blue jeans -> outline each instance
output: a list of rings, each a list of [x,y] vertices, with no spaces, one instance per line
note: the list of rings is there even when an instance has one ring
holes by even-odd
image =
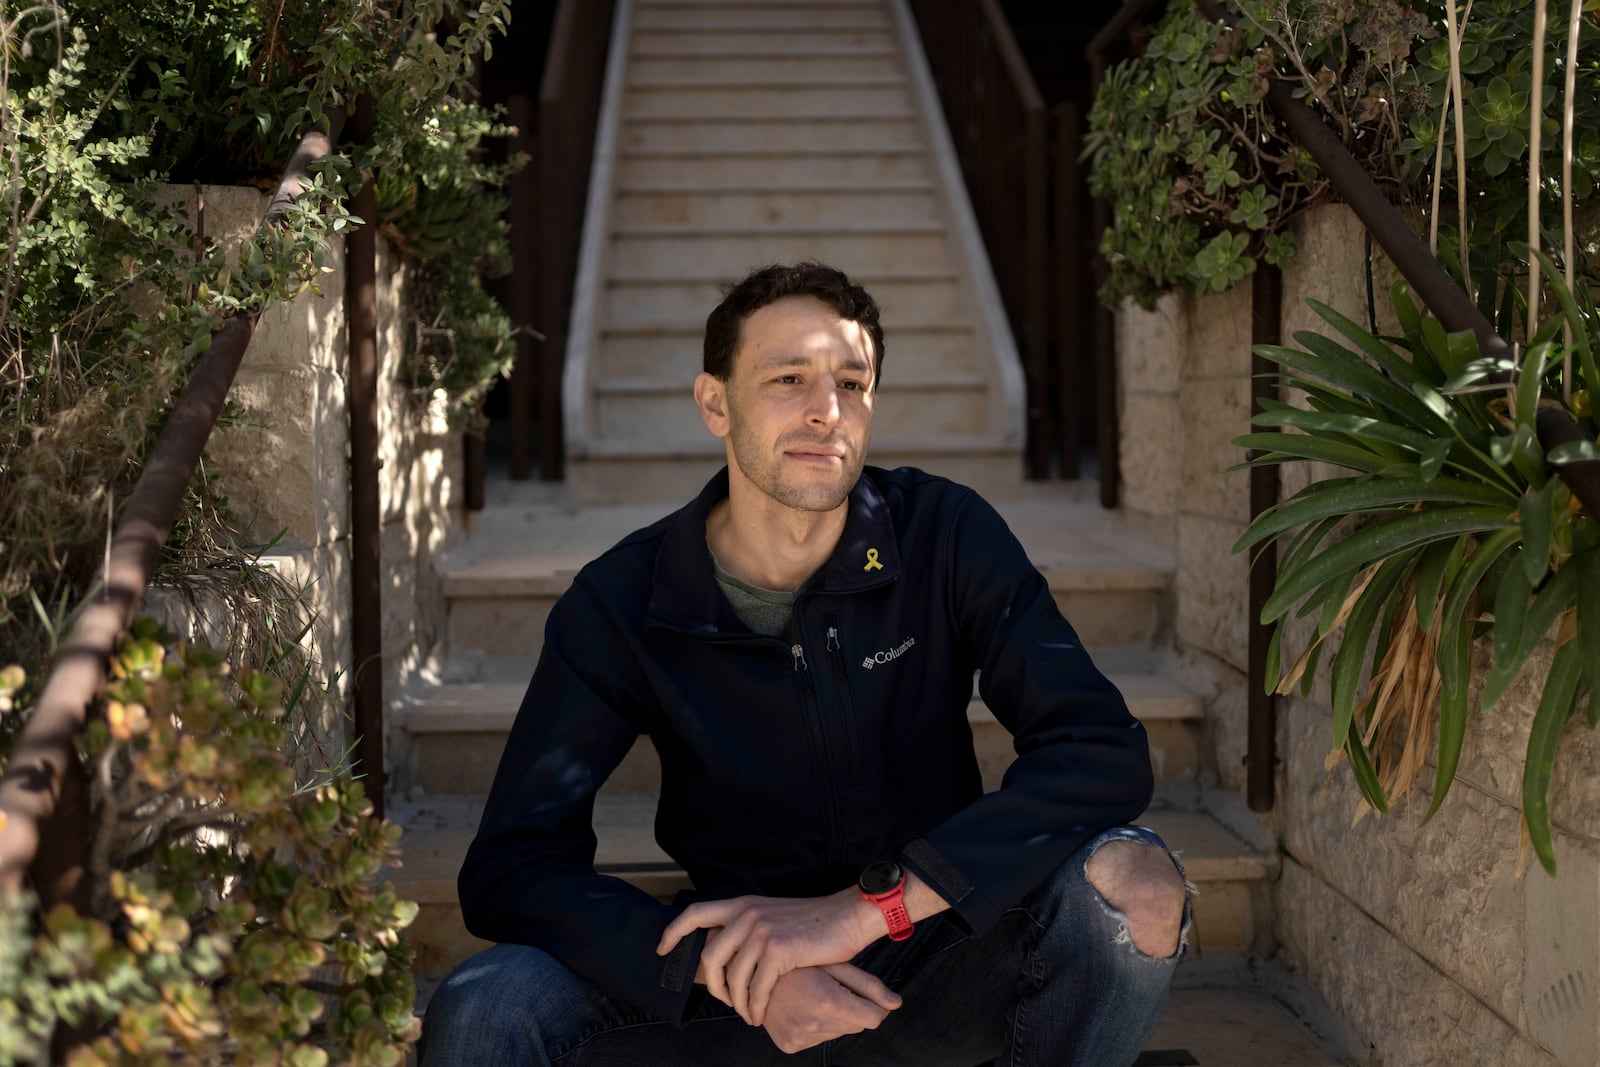
[[[904,1002],[875,1030],[835,1039],[796,1055],[781,1054],[762,1029],[749,1026],[728,1007],[701,991],[681,1029],[607,996],[537,948],[502,943],[467,960],[437,989],[429,1006],[419,1050],[421,1067],[702,1067],[795,1064],[852,1067],[974,1067],[997,1057],[1001,1067],[1114,1067],[1133,1063],[1163,1009],[1174,970],[1183,956],[1190,920],[1187,902],[1179,950],[1165,960],[1147,957],[1132,944],[1125,919],[1101,898],[1084,876],[1088,857],[1103,842],[1121,837],[1166,847],[1151,830],[1128,826],[1111,829],[1092,840],[982,937],[969,936],[949,911],[919,923],[912,937],[900,943],[881,938],[852,961],[902,995]]]

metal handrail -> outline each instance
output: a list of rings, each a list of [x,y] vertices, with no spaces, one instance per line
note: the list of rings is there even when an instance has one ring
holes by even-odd
[[[33,880],[44,907],[64,901],[86,911],[88,886],[82,872],[88,833],[88,808],[74,741],[86,725],[88,709],[105,682],[106,670],[119,639],[134,617],[257,323],[255,313],[228,317],[213,335],[210,347],[196,363],[151,452],[113,533],[103,574],[83,600],[55,659],[33,712],[18,735],[0,785],[0,810],[6,817],[0,828],[0,893],[18,891],[36,859],[46,861]],[[289,204],[310,184],[309,166],[329,154],[344,122],[343,111],[329,111],[326,130],[315,130],[302,137],[261,225],[277,225]],[[83,824],[52,836],[49,850],[41,849],[44,827],[65,811]]]
[[[943,2],[939,0],[909,0],[926,53],[940,90],[941,102],[1008,317],[1021,343],[1027,391],[1027,469],[1031,478],[1049,477],[1051,452],[1061,433],[1054,414],[1050,353],[1052,338],[1049,205],[1050,193],[1050,120],[1041,94],[998,0]]]
[[[537,101],[516,93],[506,103],[518,135],[513,147],[530,155],[530,163],[512,177],[509,190],[513,271],[507,305],[517,331],[517,351],[508,387],[509,468],[514,481],[531,477],[532,424],[537,419],[540,477],[549,481],[564,477],[562,392],[570,306],[572,299],[615,3],[606,0],[561,0],[555,13]]]
[[[1369,174],[1351,154],[1339,138],[1308,105],[1295,98],[1293,88],[1284,80],[1274,80],[1268,86],[1267,101],[1295,134],[1344,201],[1348,203],[1420,299],[1450,332],[1471,331],[1477,339],[1482,356],[1511,363],[1512,349],[1401,216]],[[1557,465],[1556,472],[1591,515],[1600,515],[1600,459]],[[1536,427],[1542,446],[1548,451],[1558,445],[1583,438],[1581,431],[1565,412],[1548,409],[1540,412]],[[1233,25],[1235,17],[1223,11],[1217,0],[1195,0],[1207,18]],[[1508,385],[1517,379],[1514,371],[1496,374],[1490,379]]]

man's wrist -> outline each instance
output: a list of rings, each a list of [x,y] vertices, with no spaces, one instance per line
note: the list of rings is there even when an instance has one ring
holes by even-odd
[[[888,933],[887,921],[881,910],[874,904],[863,896],[858,887],[852,887],[846,891],[848,911],[854,933],[853,942],[859,951],[868,947]]]

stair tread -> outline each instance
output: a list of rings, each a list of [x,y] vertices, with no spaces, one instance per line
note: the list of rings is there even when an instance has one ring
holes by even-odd
[[[775,175],[778,179],[771,183],[731,186],[627,182],[619,185],[617,192],[618,197],[648,198],[658,197],[718,199],[731,196],[782,196],[788,194],[801,194],[813,196],[899,196],[909,192],[931,192],[936,186],[928,179],[869,179],[850,184],[828,183],[783,182],[780,175]]]
[[[482,812],[483,797],[434,797],[395,806],[391,818],[407,829],[401,844],[404,864],[389,879],[404,888],[404,895],[421,903],[453,903],[456,899],[455,879]],[[1138,821],[1156,831],[1181,857],[1190,880],[1197,883],[1275,878],[1280,861],[1248,846],[1204,811],[1151,810],[1141,815]],[[601,796],[596,799],[594,825],[597,840],[596,869],[628,878],[675,879],[680,886],[688,885],[679,869],[654,840],[655,796]]]
[[[911,234],[941,234],[945,232],[944,223],[928,221],[881,222],[874,219],[851,223],[840,222],[810,224],[790,222],[734,227],[715,227],[691,223],[632,223],[616,226],[612,232],[613,236],[623,238],[669,236],[685,240],[726,237],[844,235],[855,236],[897,236]]]
[[[886,74],[854,74],[821,78],[781,77],[769,75],[759,79],[742,79],[724,75],[677,78],[671,79],[631,80],[626,84],[629,91],[727,90],[796,89],[872,89],[890,87],[903,88],[908,86],[909,79],[897,72]]]
[[[696,287],[720,285],[730,280],[726,274],[708,272],[696,273],[690,270],[669,277],[629,274],[624,265],[620,265],[606,277],[607,286],[675,286]],[[959,280],[959,273],[947,267],[898,267],[892,270],[873,272],[863,272],[860,276],[864,285],[933,282],[954,282]],[[704,325],[685,323],[671,327],[675,330],[703,332]],[[960,320],[953,320],[948,324],[969,327],[970,323]]]
[[[822,158],[827,157],[854,158],[884,156],[922,156],[926,154],[924,148],[911,146],[865,146],[857,147],[828,145],[772,147],[754,143],[734,148],[712,147],[700,148],[676,146],[669,149],[625,148],[619,149],[619,159],[625,161],[635,159],[659,160],[664,159],[690,159],[701,160],[719,158],[791,157]]]
[[[426,696],[405,718],[405,727],[412,735],[443,733],[485,733],[502,734],[509,731],[528,684],[526,672],[510,677],[476,681],[443,683]],[[1107,676],[1127,700],[1134,715],[1142,721],[1198,720],[1204,717],[1199,697],[1178,681],[1162,675],[1108,672]],[[973,723],[995,723],[995,718],[976,691],[969,705],[968,718]]]

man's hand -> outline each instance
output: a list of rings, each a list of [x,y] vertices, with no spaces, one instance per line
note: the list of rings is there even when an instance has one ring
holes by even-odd
[[[794,1054],[835,1038],[877,1028],[890,1012],[901,1004],[901,999],[876,977],[849,964],[835,964],[822,967],[803,967],[783,975],[773,987],[764,1026],[776,1047],[785,1054]]]
[[[780,978],[800,968],[844,964],[887,931],[882,914],[853,888],[824,897],[791,899],[751,896],[692,904],[666,927],[656,951],[666,956],[681,939],[697,928],[713,930],[701,954],[697,977],[714,997],[732,1006],[745,1021],[756,1026],[763,1025],[770,995]]]

